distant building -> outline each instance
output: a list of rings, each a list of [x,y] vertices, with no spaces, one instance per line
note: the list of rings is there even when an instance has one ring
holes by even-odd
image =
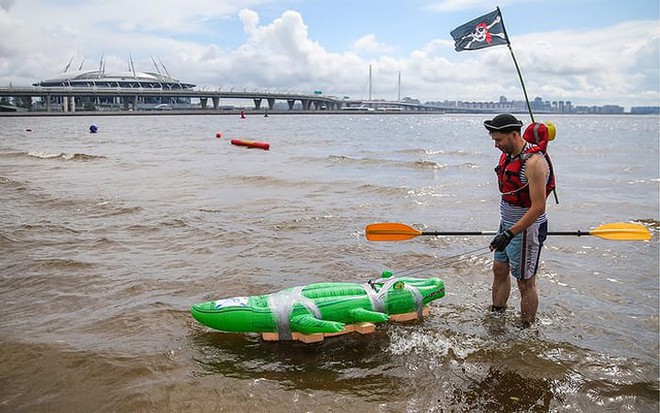
[[[409,97],[405,97],[401,99],[401,102],[412,104],[420,104],[421,102],[417,99],[416,99]]]
[[[631,109],[630,113],[633,114],[638,114],[649,115],[653,114],[657,115],[660,114],[660,106],[642,106],[640,107],[631,107]]]
[[[579,114],[624,114],[624,107],[617,105],[605,105],[603,106],[575,106],[572,113]]]

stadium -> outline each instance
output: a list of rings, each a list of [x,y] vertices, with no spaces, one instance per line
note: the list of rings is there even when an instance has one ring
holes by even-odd
[[[82,63],[78,71],[69,71],[71,60],[62,73],[49,79],[33,83],[34,87],[69,87],[74,88],[78,87],[93,88],[127,88],[163,90],[187,90],[192,89],[197,85],[183,82],[170,76],[162,62],[158,65],[152,58],[156,72],[136,71],[131,58],[129,62],[129,71],[117,72],[106,72],[105,63],[102,58],[98,70],[82,70]],[[183,97],[140,97],[136,104],[143,109],[153,108],[157,109],[170,108],[182,105],[190,105],[190,99]],[[122,103],[119,98],[87,97],[77,97],[75,102],[56,102],[66,105],[73,105],[90,110],[120,106]]]

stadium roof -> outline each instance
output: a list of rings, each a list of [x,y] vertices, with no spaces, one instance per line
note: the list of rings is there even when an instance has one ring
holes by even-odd
[[[118,72],[112,72],[108,73],[100,70],[88,70],[86,71],[68,72],[62,73],[50,79],[44,80],[33,84],[33,86],[53,87],[55,86],[114,87],[154,88],[175,89],[188,89],[197,86],[189,83],[183,83],[176,79],[169,76],[158,73],[134,71]]]

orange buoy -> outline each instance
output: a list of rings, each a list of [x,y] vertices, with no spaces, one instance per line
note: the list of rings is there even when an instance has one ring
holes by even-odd
[[[270,144],[266,142],[255,141],[238,139],[232,139],[231,144],[239,146],[244,146],[250,148],[259,148],[265,150],[269,150]]]
[[[221,138],[222,135],[221,132],[217,132],[216,134],[216,138]]]

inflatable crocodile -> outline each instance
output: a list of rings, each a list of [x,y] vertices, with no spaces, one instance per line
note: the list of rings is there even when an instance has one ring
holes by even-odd
[[[445,292],[443,281],[437,278],[424,279],[404,277],[393,277],[391,273],[385,271],[379,279],[371,280],[363,284],[353,283],[316,283],[305,286],[289,288],[275,293],[248,297],[235,297],[195,304],[191,308],[192,316],[203,325],[225,332],[237,332],[274,333],[279,340],[296,340],[295,333],[306,335],[319,334],[331,335],[346,332],[347,326],[362,323],[381,323],[397,315],[412,314],[412,319],[421,318],[428,303],[444,296]]]

